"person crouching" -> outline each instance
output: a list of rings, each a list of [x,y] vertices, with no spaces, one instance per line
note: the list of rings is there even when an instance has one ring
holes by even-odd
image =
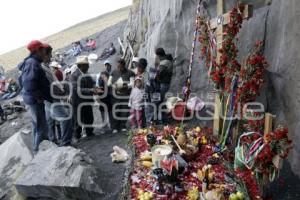
[[[143,83],[142,78],[138,77],[137,77],[134,82],[134,87],[131,92],[129,99],[130,114],[131,124],[131,128],[134,129],[136,128],[141,129],[143,125],[143,121],[144,103],[144,94]]]

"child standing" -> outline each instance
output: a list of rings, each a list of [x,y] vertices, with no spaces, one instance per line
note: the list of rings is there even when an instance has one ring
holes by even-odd
[[[138,77],[137,77],[134,82],[134,87],[131,92],[129,99],[130,115],[132,129],[137,128],[141,129],[143,125],[143,121],[144,103],[144,95],[143,82],[142,78]]]

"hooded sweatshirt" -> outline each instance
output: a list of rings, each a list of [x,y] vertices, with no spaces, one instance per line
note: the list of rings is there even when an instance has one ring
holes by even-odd
[[[40,100],[46,100],[52,103],[52,99],[50,93],[50,84],[47,78],[46,77],[45,73],[41,66],[42,60],[41,60],[35,55],[31,54],[30,56],[26,58],[23,62],[19,64],[19,70],[22,71],[20,76],[19,79],[20,84],[22,87],[22,93],[21,93],[24,100],[25,104],[31,105],[35,104]]]

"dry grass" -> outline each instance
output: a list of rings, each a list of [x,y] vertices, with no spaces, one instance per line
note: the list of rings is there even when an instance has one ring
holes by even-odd
[[[106,14],[90,20],[84,22],[71,27],[65,30],[41,40],[48,43],[56,49],[58,49],[66,46],[73,42],[103,30],[124,20],[128,18],[129,11],[130,7],[126,7],[119,10]],[[0,64],[4,66],[5,70],[9,70],[15,68],[19,62],[21,62],[24,57],[29,53],[24,46],[20,48],[4,54],[0,56]]]

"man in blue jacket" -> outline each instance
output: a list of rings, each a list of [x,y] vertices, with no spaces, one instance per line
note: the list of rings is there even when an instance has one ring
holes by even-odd
[[[33,149],[34,153],[37,153],[39,149],[39,145],[44,139],[48,139],[47,136],[47,131],[48,131],[45,114],[45,110],[44,99],[52,103],[52,99],[50,93],[50,84],[46,76],[44,71],[41,66],[41,62],[42,63],[45,56],[45,49],[50,45],[44,44],[37,40],[33,40],[27,45],[27,49],[30,51],[30,55],[18,66],[21,71],[21,76],[19,77],[19,81],[22,87],[22,92],[21,92],[24,102],[28,107],[30,111],[32,119],[33,129]]]

